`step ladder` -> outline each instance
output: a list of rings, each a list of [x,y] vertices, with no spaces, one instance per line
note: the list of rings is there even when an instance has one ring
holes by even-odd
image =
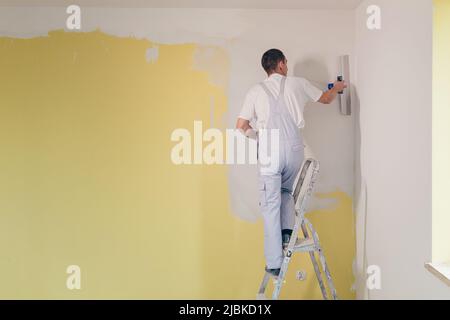
[[[257,295],[257,299],[267,299],[265,292],[270,278],[274,278],[274,287],[272,295],[272,299],[278,299],[283,283],[285,283],[285,278],[292,255],[296,252],[308,252],[324,299],[328,299],[327,291],[323,279],[324,272],[331,298],[334,300],[338,299],[336,291],[332,281],[331,275],[326,262],[324,254],[319,242],[319,238],[317,233],[308,219],[304,216],[307,207],[307,203],[318,175],[319,169],[319,162],[311,158],[307,158],[303,165],[293,193],[295,205],[295,222],[290,241],[285,249],[283,248],[284,257],[280,272],[278,277],[273,276],[270,272],[265,272],[264,276]],[[320,270],[316,255],[317,251],[320,263],[322,267],[322,271]],[[299,229],[301,229],[303,236],[299,238]],[[309,234],[310,230],[311,236]]]

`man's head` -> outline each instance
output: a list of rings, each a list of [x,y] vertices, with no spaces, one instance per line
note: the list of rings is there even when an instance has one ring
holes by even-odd
[[[284,55],[283,52],[277,49],[270,49],[263,54],[261,61],[262,66],[269,76],[273,73],[278,73],[287,76],[288,67],[287,66],[287,60]]]

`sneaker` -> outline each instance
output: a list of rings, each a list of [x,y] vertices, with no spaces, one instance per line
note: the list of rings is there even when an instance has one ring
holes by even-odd
[[[265,270],[265,271],[271,274],[272,276],[277,277],[278,277],[280,272],[280,268],[272,269],[268,269],[266,265]]]

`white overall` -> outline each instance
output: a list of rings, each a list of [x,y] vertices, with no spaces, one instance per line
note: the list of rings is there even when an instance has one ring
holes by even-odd
[[[279,95],[276,99],[264,83],[260,83],[268,96],[270,105],[269,116],[265,128],[270,136],[271,129],[278,129],[279,135],[278,159],[275,166],[259,166],[259,187],[260,207],[264,222],[264,251],[267,268],[272,269],[280,268],[283,260],[282,242],[281,229],[293,229],[295,221],[294,204],[292,193],[294,183],[301,166],[304,159],[304,149],[303,140],[299,129],[295,123],[286,106],[284,97],[284,93],[286,77],[282,77]],[[269,155],[267,144],[258,143],[258,158],[261,158],[262,151]]]

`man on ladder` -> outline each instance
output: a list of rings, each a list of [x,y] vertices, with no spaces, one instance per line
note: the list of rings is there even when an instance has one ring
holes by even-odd
[[[279,134],[278,147],[278,160],[275,166],[259,166],[259,186],[260,208],[264,222],[264,252],[266,263],[265,271],[276,277],[279,275],[281,266],[283,262],[283,245],[289,243],[295,220],[294,200],[292,195],[294,183],[304,159],[304,145],[300,129],[304,127],[303,111],[306,104],[311,101],[327,104],[331,103],[346,86],[345,81],[337,81],[330,90],[323,92],[304,78],[287,76],[288,69],[287,60],[282,52],[277,49],[271,49],[263,54],[261,63],[268,76],[264,81],[252,87],[247,93],[242,110],[238,118],[236,127],[250,138],[256,138],[256,132],[262,129],[269,130],[276,129]],[[260,143],[258,147],[258,156],[269,154],[265,144]],[[250,125],[251,120],[256,123],[256,131]]]

